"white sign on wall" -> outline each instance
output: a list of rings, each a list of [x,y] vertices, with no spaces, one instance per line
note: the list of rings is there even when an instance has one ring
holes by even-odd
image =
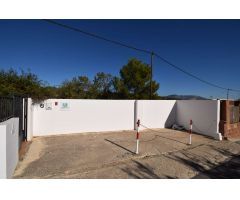
[[[46,105],[46,110],[52,110],[52,103],[51,102],[47,102]]]
[[[62,110],[69,110],[69,103],[67,102],[62,102],[60,108]]]

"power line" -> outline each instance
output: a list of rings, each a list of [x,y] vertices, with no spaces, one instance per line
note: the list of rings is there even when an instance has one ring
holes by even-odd
[[[58,26],[64,28],[81,33],[94,38],[98,39],[121,46],[127,48],[137,51],[145,53],[150,55],[151,57],[154,53],[155,56],[172,67],[183,73],[184,73],[193,78],[194,78],[199,81],[206,84],[219,89],[226,90],[227,92],[231,91],[236,92],[240,92],[240,90],[228,88],[223,87],[205,80],[183,69],[172,63],[158,54],[152,51],[135,47],[131,45],[114,40],[106,38],[102,36],[92,33],[85,31],[81,29],[77,28],[64,24],[57,22],[53,20],[47,19],[42,19],[47,22]]]
[[[53,20],[45,19],[43,20],[49,23],[57,25],[61,27],[69,29],[74,31],[79,32],[88,36],[89,36],[102,40],[118,45],[124,47],[134,50],[142,52],[149,54],[151,54],[151,51],[150,51],[143,49],[138,48],[121,42],[106,38],[99,35],[95,34],[82,30],[78,28],[73,27],[65,24],[59,23]]]
[[[232,91],[240,92],[240,90],[237,90],[223,87],[210,82],[204,80],[191,73],[186,71],[172,63],[164,58],[155,53],[155,56],[163,61],[172,67],[188,75],[189,76],[190,76],[204,83],[217,88],[225,90]]]

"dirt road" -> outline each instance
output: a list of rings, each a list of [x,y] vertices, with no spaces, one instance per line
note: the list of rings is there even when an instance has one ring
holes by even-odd
[[[240,178],[240,159],[239,155],[240,149],[240,142],[236,141],[218,141],[199,135],[193,134],[192,141],[192,145],[187,145],[188,139],[188,133],[166,129],[157,129],[155,130],[148,130],[141,132],[140,139],[140,154],[135,155],[135,146],[136,144],[134,131],[111,132],[103,133],[74,134],[58,136],[44,137],[40,137],[34,138],[26,155],[22,161],[20,161],[14,175],[14,178]]]

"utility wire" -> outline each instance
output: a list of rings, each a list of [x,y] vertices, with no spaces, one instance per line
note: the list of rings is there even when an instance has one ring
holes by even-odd
[[[204,80],[189,72],[188,72],[185,70],[177,66],[164,58],[159,55],[155,53],[155,56],[172,67],[192,77],[204,83],[217,88],[225,90],[240,92],[240,90],[232,89],[223,87],[210,82]]]
[[[88,32],[85,31],[78,28],[77,28],[64,24],[54,21],[55,20],[53,20],[45,19],[43,20],[49,23],[57,25],[61,27],[69,29],[74,31],[79,32],[88,36],[89,36],[102,40],[118,45],[124,47],[134,50],[142,52],[149,54],[151,54],[151,51],[150,51],[143,49],[138,48],[121,42],[113,40],[103,37],[99,35]]]
[[[64,28],[81,33],[86,35],[92,37],[117,45],[134,50],[148,54],[152,56],[153,54],[158,58],[172,67],[186,74],[191,77],[196,79],[201,82],[216,88],[228,91],[240,92],[240,90],[228,88],[223,87],[205,80],[181,68],[167,60],[158,54],[152,51],[135,47],[115,40],[109,39],[99,35],[82,30],[78,28],[73,27],[68,25],[57,22],[53,20],[47,19],[43,19],[44,21],[58,26]]]

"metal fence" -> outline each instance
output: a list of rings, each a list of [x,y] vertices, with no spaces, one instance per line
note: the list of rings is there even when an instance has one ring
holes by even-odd
[[[22,118],[23,112],[23,102],[24,98],[22,97],[17,96],[9,97],[4,97],[0,96],[0,122],[6,121],[7,120],[13,117],[17,117]]]
[[[15,105],[14,107],[14,99],[16,98],[12,97],[0,97],[0,122],[2,122],[8,120],[10,118],[14,117],[15,114],[14,109]]]
[[[18,117],[19,119],[19,141],[20,145],[21,143],[24,139],[26,139],[26,126],[27,120],[26,115],[27,111],[27,99],[25,99],[22,97],[17,96],[9,97],[1,97],[0,95],[0,122],[6,121],[7,120],[13,117]],[[26,120],[23,119],[25,119],[26,117]]]

